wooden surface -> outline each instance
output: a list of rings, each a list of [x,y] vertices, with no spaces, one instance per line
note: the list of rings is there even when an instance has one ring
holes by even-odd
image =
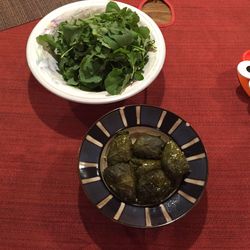
[[[164,2],[159,0],[157,1],[151,0],[153,1],[149,1],[143,6],[142,10],[146,13],[158,23],[165,24],[167,24],[171,22],[172,14],[170,8]]]

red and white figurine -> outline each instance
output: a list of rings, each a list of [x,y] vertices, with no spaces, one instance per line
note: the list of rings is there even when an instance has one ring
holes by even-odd
[[[249,50],[245,52],[242,57],[242,61],[238,64],[237,69],[239,81],[240,81],[241,85],[249,97],[250,97],[250,50]]]

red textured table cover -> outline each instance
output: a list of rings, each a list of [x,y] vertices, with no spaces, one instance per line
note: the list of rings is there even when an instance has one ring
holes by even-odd
[[[0,53],[1,57],[0,68],[0,122],[1,129],[0,152],[1,156],[0,177],[0,249],[190,249],[250,249],[250,110],[250,101],[239,85],[236,74],[236,66],[242,53],[250,47],[250,23],[249,14],[250,4],[249,0],[206,1],[194,0],[171,0],[176,14],[176,21],[172,26],[162,29],[167,45],[167,56],[164,68],[154,83],[145,91],[123,102],[107,105],[95,106],[72,103],[55,96],[38,84],[27,67],[25,56],[25,48],[28,36],[37,21],[0,32]],[[78,149],[84,135],[90,126],[101,116],[114,108],[124,105],[140,103],[156,105],[175,112],[192,124],[202,138],[208,153],[209,161],[209,178],[206,191],[199,204],[184,218],[168,226],[156,229],[132,229],[112,222],[101,214],[86,198],[81,188],[77,168]],[[135,5],[139,1],[123,1]]]

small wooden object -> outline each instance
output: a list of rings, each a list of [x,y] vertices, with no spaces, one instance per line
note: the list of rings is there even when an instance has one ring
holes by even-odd
[[[146,1],[142,1],[141,5],[140,3],[139,9],[140,9],[147,14],[161,27],[170,25],[173,21],[173,11],[170,5],[167,1],[153,0],[150,0]]]

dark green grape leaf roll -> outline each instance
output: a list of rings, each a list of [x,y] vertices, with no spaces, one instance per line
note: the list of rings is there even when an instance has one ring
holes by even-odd
[[[162,170],[158,169],[154,170],[151,170],[146,174],[140,177],[137,184],[137,193],[138,203],[145,204],[159,203],[164,199],[171,193],[173,189],[171,181],[164,173]]]
[[[105,169],[103,175],[105,180],[107,184],[118,196],[121,200],[134,202],[136,201],[135,184],[135,179],[134,172],[131,166],[127,163],[119,163],[117,164],[109,167]]]
[[[142,159],[136,158],[132,158],[130,162],[130,164],[134,169],[136,176],[142,176],[146,174],[148,172],[155,169],[161,169],[161,162],[160,160]]]
[[[161,158],[162,150],[164,146],[165,142],[158,136],[155,136],[147,134],[143,134],[137,139],[133,146],[133,152],[136,157],[147,159],[159,159]]]
[[[161,163],[162,161],[162,166],[166,173],[174,177],[179,177],[189,172],[189,165],[186,159],[184,154],[173,140],[169,140],[166,144],[163,151],[162,156]]]
[[[108,165],[114,165],[121,162],[127,162],[131,159],[132,153],[132,143],[128,132],[124,131],[117,134],[115,138],[112,141],[110,145],[109,151],[107,157]]]

